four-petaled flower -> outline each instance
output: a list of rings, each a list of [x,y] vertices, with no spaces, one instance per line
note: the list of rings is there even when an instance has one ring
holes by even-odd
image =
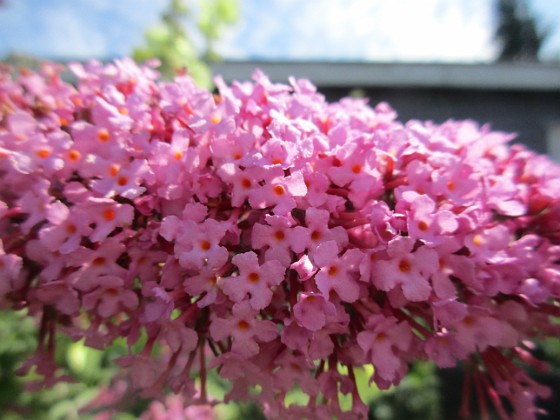
[[[232,337],[231,351],[246,357],[255,356],[259,351],[259,343],[272,341],[276,337],[278,333],[276,325],[272,321],[258,319],[258,311],[252,308],[248,301],[242,301],[234,305],[232,309],[232,316],[228,318],[216,318],[211,322],[209,332],[213,339],[217,341],[221,341],[228,337]]]
[[[383,385],[387,387],[391,384],[399,379],[402,375],[400,371],[408,369],[403,360],[402,355],[409,350],[412,343],[413,335],[410,326],[404,322],[399,322],[395,317],[385,317],[382,315],[371,315],[367,321],[366,329],[358,334],[357,339],[358,344],[362,348],[373,365],[375,369],[375,376],[382,380],[376,382],[379,386]]]
[[[272,288],[278,285],[284,280],[285,272],[285,267],[276,260],[268,261],[261,265],[259,264],[257,255],[253,251],[241,254],[238,254],[232,258],[232,263],[238,267],[239,271],[237,274],[222,279],[222,289],[227,296],[235,302],[241,302],[248,294],[250,304],[254,309],[259,310],[264,308],[269,305],[273,294]]]
[[[386,291],[390,291],[400,286],[406,299],[410,301],[422,301],[428,299],[432,291],[429,281],[430,276],[438,269],[438,256],[436,251],[426,246],[421,246],[413,252],[414,242],[411,238],[405,237],[397,237],[389,242],[386,253],[388,258],[379,257],[371,262],[372,266],[371,271],[371,280],[374,285],[381,290]]]

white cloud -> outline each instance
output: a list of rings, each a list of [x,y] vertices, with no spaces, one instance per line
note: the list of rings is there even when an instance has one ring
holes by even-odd
[[[492,30],[492,3],[486,0],[308,0],[304,2],[291,0],[272,0],[268,2],[245,0],[241,2],[244,14],[251,17],[252,27],[246,21],[233,31],[233,36],[224,46],[222,52],[230,58],[229,51],[235,51],[237,55],[244,51],[250,55],[266,58],[380,60],[439,61],[481,61],[493,59],[493,49],[491,40]]]

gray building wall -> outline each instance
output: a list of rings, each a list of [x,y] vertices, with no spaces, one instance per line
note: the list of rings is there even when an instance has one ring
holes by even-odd
[[[435,88],[364,88],[365,95],[374,104],[385,100],[396,110],[401,121],[407,121],[411,119],[429,120],[440,123],[450,119],[460,120],[473,119],[482,124],[489,123],[494,130],[518,133],[516,140],[543,154],[548,151],[547,140],[549,129],[555,121],[560,121],[560,93],[525,91]],[[348,89],[338,88],[326,88],[321,91],[331,100],[336,100],[348,94]]]

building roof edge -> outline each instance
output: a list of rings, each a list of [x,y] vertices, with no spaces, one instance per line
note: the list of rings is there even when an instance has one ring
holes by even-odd
[[[282,62],[260,61],[226,61],[212,65],[213,73],[222,76],[226,82],[249,80],[255,69],[260,69],[274,81],[286,82],[290,76],[308,79],[319,87],[352,87],[427,88],[514,90],[560,91],[560,64],[552,63],[532,63],[527,62],[476,64],[403,63],[328,62]]]

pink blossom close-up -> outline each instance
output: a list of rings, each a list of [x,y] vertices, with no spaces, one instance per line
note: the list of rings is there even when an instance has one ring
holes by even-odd
[[[125,59],[111,63],[70,64],[75,83],[62,79],[64,68],[46,63],[33,80],[40,81],[45,98],[28,87],[29,73],[17,75],[0,68],[0,309],[24,312],[40,325],[37,349],[19,371],[24,374],[36,366],[37,388],[72,379],[56,366],[56,338],[61,335],[97,349],[105,349],[122,339],[129,353],[114,361],[134,393],[156,399],[149,410],[155,417],[166,411],[185,418],[213,418],[213,408],[222,402],[209,395],[208,378],[215,375],[228,384],[223,401],[253,401],[271,418],[367,418],[367,408],[358,389],[357,373],[368,372],[369,385],[384,389],[400,384],[414,361],[431,361],[441,368],[465,367],[465,408],[474,394],[483,412],[489,403],[502,418],[537,418],[539,400],[549,393],[524,371],[539,358],[534,343],[560,333],[560,165],[514,142],[514,136],[471,121],[401,122],[389,104],[370,105],[362,98],[329,103],[309,81],[290,79],[289,84],[274,83],[258,69],[250,82],[226,83],[218,77],[216,93],[197,87],[187,74],[164,82],[155,69]],[[291,390],[306,394],[306,404],[288,403]],[[338,393],[352,400],[349,408],[340,408]]]

